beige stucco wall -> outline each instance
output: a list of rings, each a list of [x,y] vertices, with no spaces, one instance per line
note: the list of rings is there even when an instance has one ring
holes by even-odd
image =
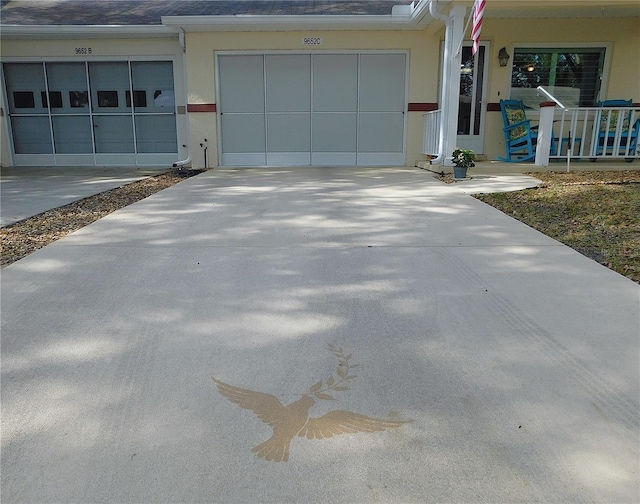
[[[129,39],[91,38],[81,38],[57,40],[43,39],[33,39],[1,40],[0,53],[3,61],[98,61],[102,60],[153,57],[166,57],[174,60],[174,73],[176,106],[182,111],[186,106],[186,93],[184,83],[184,69],[183,54],[177,36],[169,38],[133,38]],[[0,162],[2,166],[10,166],[11,158],[6,119],[7,110],[6,103],[1,104],[5,117],[0,118]],[[178,137],[179,157],[184,158],[187,154],[187,149],[180,146],[188,144],[186,114],[178,114]],[[91,48],[91,55],[75,55],[76,48]]]
[[[409,102],[439,102],[440,41],[444,38],[444,29],[434,32],[380,32],[376,31],[342,32],[212,33],[195,33],[187,35],[187,76],[189,84],[189,103],[216,103],[215,51],[308,50],[302,43],[303,36],[322,37],[322,46],[315,50],[408,50],[410,54]],[[481,40],[489,42],[489,70],[486,102],[497,103],[502,98],[508,98],[511,78],[510,66],[499,67],[496,53],[503,45],[512,56],[514,47],[532,44],[564,45],[592,43],[607,44],[609,51],[603,91],[607,94],[602,98],[623,97],[640,101],[640,64],[637,56],[640,45],[640,18],[618,19],[588,19],[557,20],[549,19],[525,20],[485,19]],[[195,113],[190,115],[193,153],[198,153],[201,140],[207,137],[211,162],[218,160],[216,113]],[[504,154],[501,116],[499,112],[487,112],[484,151],[491,160]],[[407,151],[407,164],[411,165],[417,160],[422,160],[423,125],[422,112],[410,112],[408,118]]]
[[[329,31],[311,32],[294,31],[290,32],[256,33],[245,32],[233,33],[188,33],[186,41],[187,49],[187,75],[190,104],[216,104],[215,51],[274,51],[285,50],[309,52],[352,50],[408,50],[410,58],[408,102],[433,103],[438,101],[438,93],[439,39],[437,35],[430,35],[424,32],[356,31]],[[211,164],[218,161],[216,113],[190,113],[192,148],[196,162],[202,162],[200,143],[207,137]],[[413,165],[415,160],[424,158],[420,153],[422,146],[422,112],[410,112],[408,120],[407,151],[408,164]],[[303,45],[303,37],[322,37],[322,46],[312,49]]]
[[[80,38],[53,40],[49,39],[3,39],[0,49],[0,53],[3,58],[15,57],[32,58],[45,58],[50,57],[68,60],[84,60],[87,56],[75,54],[75,49],[79,47],[92,48],[91,57],[109,57],[118,56],[123,57],[141,55],[173,55],[177,53],[179,48],[177,36],[169,38],[160,37],[115,39],[109,38]]]
[[[486,19],[483,24],[482,39],[491,42],[489,82],[487,101],[497,103],[502,98],[508,98],[510,83],[512,58],[507,67],[499,67],[496,53],[504,46],[512,57],[514,47],[539,44],[563,46],[588,43],[594,45],[606,44],[610,50],[607,58],[603,86],[603,99],[624,98],[640,102],[640,60],[638,56],[640,45],[640,18],[591,18],[587,19],[556,20],[552,19],[509,20],[501,19]],[[494,159],[498,156],[504,156],[504,144],[500,111],[487,113],[485,141],[485,150],[490,159]]]
[[[294,31],[261,33],[255,32],[216,32],[186,33],[186,69],[187,89],[183,85],[182,51],[177,38],[90,39],[38,40],[3,40],[0,48],[2,60],[77,60],[145,56],[169,56],[175,60],[176,82],[176,104],[180,107],[189,104],[216,104],[215,51],[292,51],[407,50],[410,56],[408,103],[439,103],[440,42],[444,37],[444,29],[428,31]],[[562,20],[544,19],[485,19],[481,39],[489,43],[489,69],[486,101],[493,104],[508,96],[510,85],[510,67],[498,67],[497,52],[503,45],[513,57],[514,47],[541,44],[561,46],[576,44],[607,44],[608,52],[602,98],[630,98],[640,103],[640,66],[638,55],[640,44],[640,18],[620,19],[603,18]],[[204,157],[200,143],[207,139],[209,164],[216,167],[218,160],[217,116],[215,112],[194,112],[189,114],[189,136],[185,116],[179,116],[178,145],[189,145],[195,167],[204,165]],[[501,112],[487,112],[484,152],[492,159],[504,154]],[[410,112],[408,116],[407,151],[407,165],[422,159],[423,112]],[[0,120],[0,163],[5,166],[11,163],[6,125],[6,105],[0,104],[5,114]],[[312,49],[302,44],[303,37],[322,37],[322,46]],[[92,47],[91,58],[75,55],[75,47]],[[181,154],[186,157],[186,147]]]

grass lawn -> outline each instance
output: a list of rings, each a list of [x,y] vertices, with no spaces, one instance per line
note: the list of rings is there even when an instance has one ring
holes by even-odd
[[[625,171],[556,173],[546,172],[528,174],[543,181],[543,185],[538,188],[508,193],[476,195],[476,197],[534,228],[627,277],[640,284],[640,170]]]

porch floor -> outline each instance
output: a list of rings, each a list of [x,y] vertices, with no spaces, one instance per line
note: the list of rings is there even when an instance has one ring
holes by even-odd
[[[636,160],[632,162],[627,162],[623,160],[599,160],[595,162],[585,161],[580,161],[572,159],[568,165],[566,160],[552,161],[547,167],[537,166],[533,163],[509,163],[493,160],[476,162],[476,166],[469,171],[469,176],[480,175],[509,174],[514,174],[531,173],[549,171],[609,171],[640,170],[640,160]],[[453,167],[438,165],[430,165],[429,161],[420,161],[415,165],[421,168],[438,172],[453,173]]]

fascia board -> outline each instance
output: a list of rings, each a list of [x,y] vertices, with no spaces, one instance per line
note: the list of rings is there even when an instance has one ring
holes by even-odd
[[[187,32],[202,31],[292,31],[304,29],[331,30],[398,30],[415,30],[419,29],[409,16],[396,16],[330,15],[262,16],[245,15],[235,16],[162,16],[162,25],[180,27]]]
[[[7,39],[46,38],[60,39],[80,37],[95,38],[117,38],[121,37],[136,38],[172,38],[178,36],[178,30],[162,25],[67,25],[0,25],[0,38]]]
[[[432,17],[429,11],[429,4],[435,1],[437,5],[444,6],[439,10],[442,11],[448,6],[453,4],[453,0],[420,0],[415,6],[410,16],[413,23],[420,29],[422,29],[438,21],[438,20]]]

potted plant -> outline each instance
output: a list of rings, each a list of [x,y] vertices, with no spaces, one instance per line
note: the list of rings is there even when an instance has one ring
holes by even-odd
[[[476,155],[474,151],[470,149],[463,149],[456,147],[452,154],[452,160],[454,164],[454,178],[459,179],[466,178],[468,169],[475,166],[474,160],[475,162]]]

